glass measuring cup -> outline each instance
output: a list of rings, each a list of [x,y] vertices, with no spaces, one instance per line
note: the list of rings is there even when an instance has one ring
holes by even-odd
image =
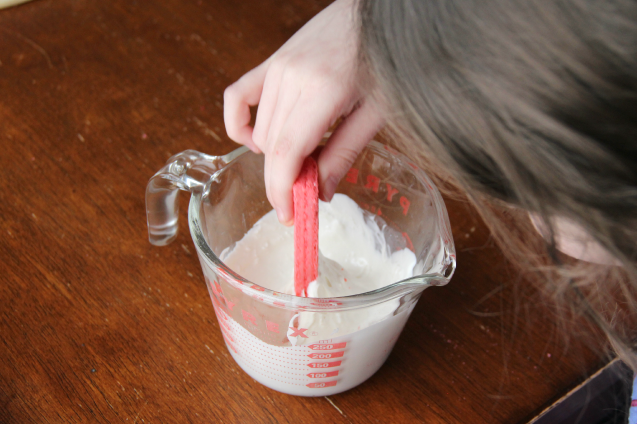
[[[386,360],[423,290],[428,287],[447,284],[455,269],[455,251],[447,214],[442,198],[430,179],[404,156],[377,142],[370,142],[335,191],[351,197],[383,231],[391,252],[407,248],[413,251],[417,259],[413,277],[374,291],[346,297],[326,298],[302,298],[267,289],[238,275],[224,264],[223,258],[255,223],[272,208],[266,197],[263,175],[264,158],[243,147],[223,156],[211,156],[191,150],[175,155],[147,184],[146,199],[149,239],[154,245],[167,245],[177,236],[178,205],[177,198],[179,190],[192,192],[189,208],[189,225],[212,301],[228,350],[240,367],[256,380],[270,388],[289,394],[305,396],[326,396],[350,389],[372,376]]]

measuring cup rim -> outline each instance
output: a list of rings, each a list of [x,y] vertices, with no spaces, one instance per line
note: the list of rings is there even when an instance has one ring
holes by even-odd
[[[420,274],[371,291],[348,296],[327,298],[316,298],[300,297],[280,292],[263,287],[242,277],[229,268],[211,249],[203,234],[199,213],[203,196],[207,192],[207,188],[201,191],[193,192],[190,200],[188,217],[190,232],[201,259],[232,286],[264,302],[280,308],[310,311],[342,311],[367,307],[386,302],[410,293],[417,296],[426,288],[432,286],[441,286],[447,284],[455,271],[455,250],[445,205],[439,192],[426,173],[412,163],[402,154],[376,141],[371,141],[366,148],[385,154],[390,154],[408,166],[415,176],[423,180],[424,186],[428,187],[434,200],[441,240],[445,250],[445,254],[450,263],[445,274]],[[226,155],[229,164],[211,176],[209,184],[213,183],[218,175],[226,170],[232,162],[245,154],[254,155],[252,151],[242,147]]]

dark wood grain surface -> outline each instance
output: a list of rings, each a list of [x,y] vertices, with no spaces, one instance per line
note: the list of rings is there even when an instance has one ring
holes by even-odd
[[[190,148],[219,155],[237,148],[224,133],[221,96],[225,87],[269,56],[306,21],[329,2],[302,0],[172,0],[154,1],[40,0],[0,11],[0,420],[4,423],[163,423],[234,422],[405,423],[524,423],[604,363],[574,337],[564,343],[551,316],[532,293],[517,288],[518,274],[507,267],[484,227],[465,203],[448,202],[458,256],[458,271],[449,286],[426,290],[387,363],[370,380],[351,391],[328,398],[302,398],[281,394],[257,384],[235,364],[224,345],[185,220],[187,196],[182,196],[181,234],[175,243],[161,249],[147,242],[144,193],[146,183],[171,155]]]

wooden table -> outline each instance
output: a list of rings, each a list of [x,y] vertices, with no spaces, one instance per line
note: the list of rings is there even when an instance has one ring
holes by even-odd
[[[261,386],[239,369],[226,351],[184,218],[178,240],[167,248],[152,247],[147,240],[144,195],[146,182],[172,154],[191,148],[212,154],[224,154],[237,147],[225,135],[222,116],[222,94],[225,87],[269,56],[328,1],[277,0],[168,0],[149,2],[133,0],[40,0],[0,11],[0,259],[0,423],[148,422],[334,422],[521,423],[529,420],[605,363],[574,338],[564,343],[549,314],[533,294],[517,287],[518,274],[507,267],[485,228],[466,204],[448,202],[458,256],[458,270],[450,285],[425,291],[387,363],[369,381],[350,391],[327,398],[301,398],[284,395]],[[187,196],[182,196],[182,219],[185,215]]]

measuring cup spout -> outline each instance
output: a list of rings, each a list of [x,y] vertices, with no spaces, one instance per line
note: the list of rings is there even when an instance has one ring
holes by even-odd
[[[415,287],[421,285],[426,287],[433,286],[444,286],[451,280],[456,268],[456,253],[451,239],[443,236],[440,240],[442,246],[433,257],[428,256],[424,257],[421,261],[414,269],[414,276],[402,282],[411,284]]]
[[[187,150],[171,157],[163,168],[149,180],[146,190],[146,203],[147,221],[150,243],[160,246],[167,245],[176,238],[178,229],[178,215],[179,209],[178,196],[179,190],[191,192],[202,191],[213,175],[226,166],[235,158],[245,152],[248,148],[240,148],[225,156],[213,156],[204,154],[194,150]]]

